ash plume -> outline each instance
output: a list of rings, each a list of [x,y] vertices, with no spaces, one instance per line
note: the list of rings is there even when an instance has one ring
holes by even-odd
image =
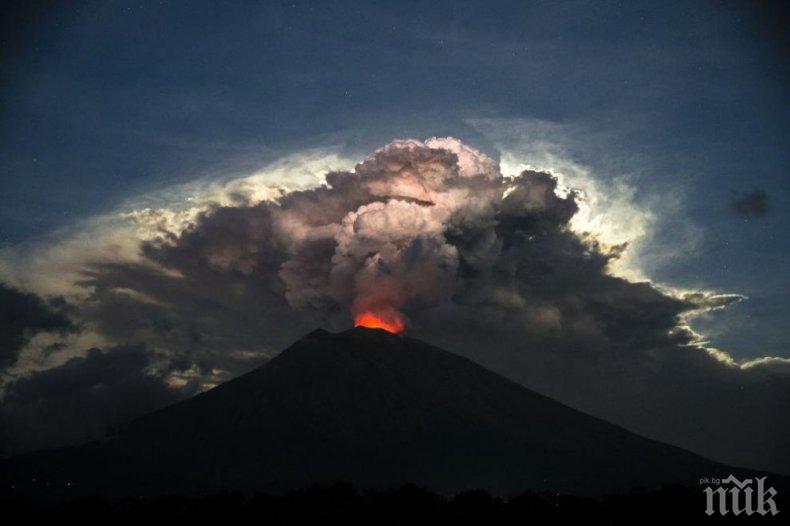
[[[207,387],[251,369],[318,325],[335,331],[351,326],[359,316],[396,317],[408,334],[464,355],[535,390],[640,433],[734,464],[790,472],[790,454],[785,443],[790,403],[790,362],[769,357],[737,362],[724,351],[710,348],[687,324],[688,317],[739,302],[742,295],[699,292],[670,292],[648,281],[630,281],[609,271],[628,246],[609,246],[590,234],[578,233],[570,225],[579,208],[579,194],[560,188],[552,174],[528,170],[514,176],[503,176],[496,161],[455,139],[427,139],[390,142],[349,170],[326,173],[325,184],[310,189],[274,192],[274,198],[255,202],[241,200],[191,214],[184,228],[154,217],[156,236],[140,243],[136,260],[92,261],[82,269],[78,285],[86,296],[74,305],[75,316],[112,346],[135,344],[152,356],[144,372],[175,393],[186,384]],[[755,432],[764,437],[761,450],[749,446]],[[48,372],[20,371],[24,377]],[[6,390],[19,393],[12,381]],[[13,404],[27,407],[19,396]]]

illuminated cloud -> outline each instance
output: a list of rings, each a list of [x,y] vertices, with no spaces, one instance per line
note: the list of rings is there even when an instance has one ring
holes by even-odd
[[[690,448],[722,461],[790,471],[790,461],[779,454],[782,438],[772,417],[788,407],[785,390],[790,380],[785,359],[769,358],[738,362],[721,350],[711,349],[689,325],[689,319],[744,299],[741,295],[676,289],[649,282],[642,267],[655,219],[674,205],[643,210],[633,204],[633,189],[624,181],[604,186],[581,166],[566,161],[543,144],[520,160],[506,148],[498,161],[452,138],[392,141],[355,165],[325,152],[276,166],[252,177],[182,186],[165,198],[138,199],[133,209],[52,244],[5,253],[0,275],[18,286],[26,286],[43,295],[64,294],[85,330],[105,340],[102,348],[138,344],[146,358],[146,376],[177,392],[187,384],[199,390],[252,368],[319,324],[331,329],[348,328],[363,312],[397,312],[409,333],[465,355],[532,388],[647,435]],[[40,346],[22,349],[11,388],[27,376],[46,375],[60,367],[78,367],[87,347],[76,343],[44,359]],[[766,435],[763,452],[747,446],[756,429]],[[725,444],[713,439],[724,431],[731,439]],[[26,370],[33,362],[52,366]]]

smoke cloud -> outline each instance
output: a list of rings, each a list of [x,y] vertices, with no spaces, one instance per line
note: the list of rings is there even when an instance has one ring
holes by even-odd
[[[398,312],[409,334],[467,356],[531,388],[646,435],[680,445],[716,459],[740,465],[790,472],[790,455],[785,445],[790,403],[790,365],[786,359],[768,357],[739,363],[722,350],[709,348],[687,323],[691,317],[744,299],[736,294],[669,290],[645,280],[629,280],[611,270],[628,250],[627,243],[608,243],[573,226],[581,203],[578,191],[560,188],[554,175],[532,170],[504,176],[495,160],[453,138],[402,140],[385,145],[350,170],[328,172],[322,184],[313,188],[271,192],[269,199],[235,199],[178,216],[153,210],[132,217],[150,235],[138,245],[134,257],[95,259],[81,265],[73,309],[83,327],[115,345],[132,345],[157,367],[133,368],[133,379],[146,378],[181,396],[186,376],[194,389],[204,389],[252,368],[316,326],[343,330],[362,312]],[[73,369],[97,359],[52,364],[38,372],[14,370],[17,382],[67,366]],[[24,392],[15,383],[15,405],[23,404]],[[754,432],[762,436],[759,449],[752,444]],[[35,360],[37,349],[29,348],[27,363]]]

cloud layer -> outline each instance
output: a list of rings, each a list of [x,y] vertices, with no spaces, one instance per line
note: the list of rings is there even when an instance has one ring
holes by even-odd
[[[54,391],[38,386],[74,383],[70,393],[90,392],[113,363],[121,370],[108,371],[109,393],[134,391],[135,384],[151,406],[203,389],[251,368],[317,325],[342,330],[361,311],[395,309],[403,315],[409,333],[470,357],[499,372],[562,401],[640,432],[727,462],[790,472],[790,454],[785,449],[790,372],[787,359],[767,358],[738,363],[721,350],[707,348],[686,322],[690,317],[737,302],[743,297],[702,291],[667,291],[647,281],[632,281],[611,272],[628,248],[626,243],[609,243],[578,228],[580,193],[559,186],[553,174],[530,170],[504,177],[496,161],[452,138],[402,141],[386,145],[348,171],[328,172],[323,185],[308,189],[274,192],[260,199],[237,199],[191,211],[176,221],[164,210],[135,214],[132,219],[150,235],[136,246],[133,258],[95,258],[81,263],[70,313],[84,328],[108,342],[105,350],[42,366],[41,346],[29,345],[24,364],[39,363],[39,373],[18,366],[7,373],[5,418]],[[755,433],[762,437],[759,448],[753,444]],[[90,396],[74,402],[90,406]]]
[[[63,334],[76,331],[76,327],[68,317],[62,312],[65,305],[62,299],[57,298],[47,303],[35,294],[25,293],[0,282],[0,369],[13,365],[16,361],[21,350],[35,334],[43,332],[56,332]]]

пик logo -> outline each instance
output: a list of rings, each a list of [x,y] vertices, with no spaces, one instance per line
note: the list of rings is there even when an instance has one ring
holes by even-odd
[[[710,486],[703,489],[706,496],[706,514],[711,515],[715,514],[714,501],[714,495],[718,496],[718,512],[722,515],[727,515],[730,511],[736,516],[744,513],[749,516],[756,512],[762,515],[770,514],[775,516],[779,511],[773,499],[778,493],[773,487],[765,487],[766,477],[756,478],[756,488],[752,487],[753,479],[749,478],[739,481],[733,474],[722,480],[714,478],[701,480],[700,483],[720,486],[715,490]],[[733,485],[728,490],[725,486],[730,484]],[[756,496],[756,503],[753,501]]]

